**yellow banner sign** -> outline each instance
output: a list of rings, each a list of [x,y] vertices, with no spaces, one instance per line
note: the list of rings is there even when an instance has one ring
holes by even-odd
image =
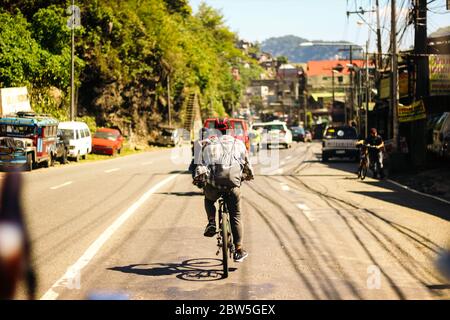
[[[409,106],[405,106],[401,105],[398,106],[398,118],[399,122],[409,122],[424,119],[426,119],[426,113],[425,106],[422,100],[415,102]]]

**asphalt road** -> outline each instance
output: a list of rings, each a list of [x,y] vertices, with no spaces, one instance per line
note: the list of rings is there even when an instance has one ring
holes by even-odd
[[[254,161],[257,175],[254,181],[245,184],[242,189],[244,226],[244,245],[250,256],[242,263],[233,263],[229,278],[222,279],[220,255],[216,256],[216,239],[202,237],[206,222],[202,193],[194,186],[179,153],[185,151],[185,158],[189,158],[189,148],[173,149],[145,153],[104,161],[42,169],[23,174],[25,182],[23,200],[33,243],[33,251],[39,279],[39,297],[47,299],[85,299],[93,295],[104,297],[108,294],[134,299],[450,299],[450,284],[435,270],[434,263],[439,251],[447,245],[450,237],[450,205],[402,189],[388,182],[369,179],[358,181],[354,172],[357,164],[343,161],[324,164],[320,162],[320,143],[298,144],[288,150],[273,150],[271,164],[263,151]]]

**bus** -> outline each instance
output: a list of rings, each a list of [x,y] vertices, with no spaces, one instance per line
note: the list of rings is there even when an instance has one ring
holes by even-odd
[[[53,161],[52,155],[56,154],[58,120],[49,116],[36,114],[31,112],[18,112],[17,114],[5,116],[0,118],[0,169],[15,168],[25,168],[25,170],[30,171],[38,165],[42,163],[47,167],[51,166]]]

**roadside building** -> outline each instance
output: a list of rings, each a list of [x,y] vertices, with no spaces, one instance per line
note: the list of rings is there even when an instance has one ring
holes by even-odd
[[[362,60],[322,60],[320,61],[309,61],[307,64],[308,90],[311,98],[309,102],[309,109],[315,118],[327,116],[327,114],[331,117],[333,122],[342,123],[347,122],[351,119],[351,115],[357,113],[351,110],[351,106],[356,107],[356,93],[357,82],[352,85],[351,76],[350,64],[359,68],[363,68],[366,63]],[[350,103],[353,97],[354,103]]]

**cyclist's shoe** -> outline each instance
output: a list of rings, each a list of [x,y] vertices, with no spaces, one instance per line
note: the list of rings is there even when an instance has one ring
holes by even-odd
[[[244,261],[244,259],[248,257],[248,254],[245,250],[241,249],[240,250],[236,250],[234,254],[234,261],[236,262],[240,262]]]
[[[215,222],[209,222],[205,229],[204,234],[205,237],[212,237],[217,233],[216,228]]]

